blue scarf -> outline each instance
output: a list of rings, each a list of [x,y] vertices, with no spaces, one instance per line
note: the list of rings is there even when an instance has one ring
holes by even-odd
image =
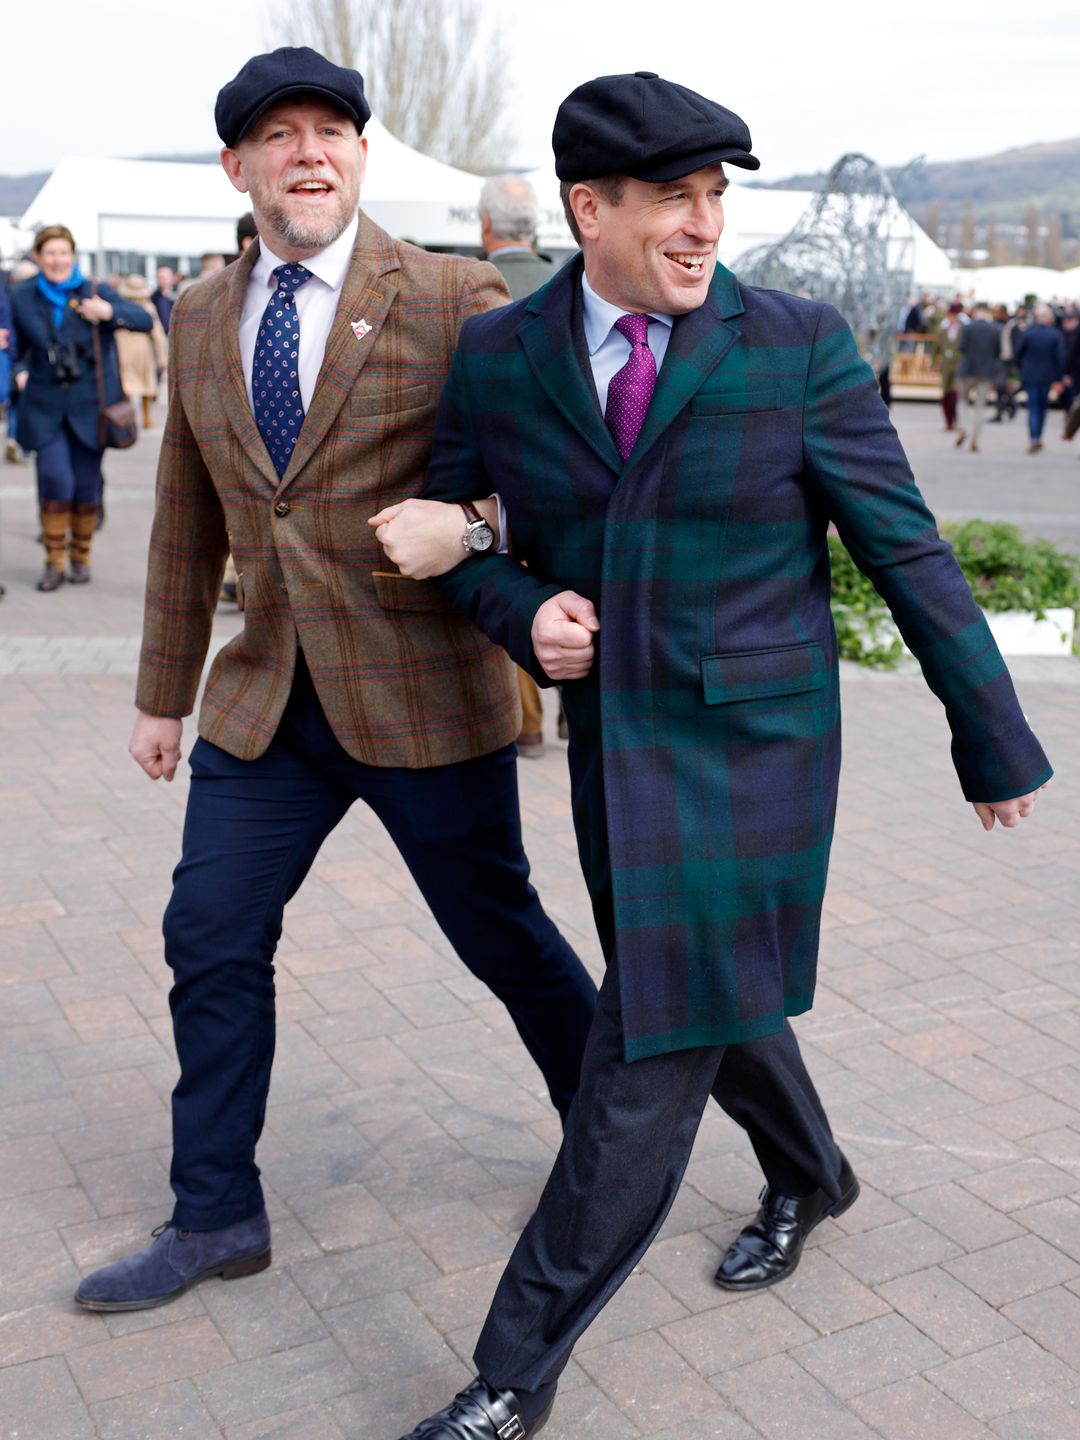
[[[64,315],[74,294],[85,284],[85,279],[76,263],[69,278],[65,281],[55,284],[47,280],[40,271],[36,278],[36,285],[39,292],[54,309],[54,328],[59,331],[63,322]]]

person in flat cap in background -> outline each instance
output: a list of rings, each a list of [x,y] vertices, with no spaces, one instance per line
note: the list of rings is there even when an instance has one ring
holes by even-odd
[[[91,1309],[119,1310],[160,1305],[206,1277],[250,1274],[270,1264],[270,1231],[254,1156],[267,1102],[275,1032],[273,961],[285,903],[300,886],[323,841],[358,798],[381,819],[442,929],[466,965],[502,999],[564,1118],[573,1098],[596,998],[595,984],[538,903],[522,848],[514,750],[521,714],[511,664],[435,587],[407,579],[388,566],[365,520],[378,508],[419,492],[428,458],[436,404],[462,322],[508,299],[498,273],[486,263],[433,255],[393,239],[358,210],[369,113],[361,77],[304,47],[255,57],[219,94],[216,111],[224,168],[235,187],[250,196],[259,238],[232,267],[188,290],[171,313],[170,407],[157,482],[132,756],[152,778],[172,779],[180,758],[182,719],[193,709],[227,552],[233,551],[244,596],[244,627],[212,663],[201,707],[181,856],[164,922],[165,955],[174,975],[170,1001],[181,1074],[173,1096],[172,1218],[149,1247],[84,1279],[76,1298]],[[470,506],[457,511],[458,546],[491,544],[490,524]]]
[[[747,126],[727,109],[647,71],[589,81],[562,103],[552,137],[568,220],[583,249],[539,295],[465,324],[441,401],[425,495],[445,502],[498,492],[514,551],[466,559],[440,581],[458,605],[542,684],[564,683],[576,835],[608,966],[575,1101],[552,1173],[500,1280],[475,1350],[478,1378],[406,1440],[524,1440],[543,1428],[572,1346],[639,1261],[672,1206],[709,1093],[747,1129],[768,1179],[760,1213],[724,1256],[716,1281],[733,1290],[756,1290],[790,1274],[813,1227],[853,1203],[859,1185],[835,1144],[786,1017],[810,1009],[840,760],[838,670],[829,605],[829,520],[890,605],[949,719],[959,780],[985,826],[1017,824],[1051,774],[981,614],[918,492],[874,380],[840,314],[826,304],[743,286],[717,262],[726,164],[757,169]],[[447,568],[419,539],[442,523],[428,499],[372,517],[389,553],[407,570]]]

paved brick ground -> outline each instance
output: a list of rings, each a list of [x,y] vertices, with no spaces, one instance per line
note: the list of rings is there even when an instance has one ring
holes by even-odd
[[[110,462],[109,523],[98,544],[94,586],[42,598],[29,588],[39,564],[28,472],[4,467],[0,690],[0,1422],[2,1440],[256,1440],[391,1440],[470,1375],[469,1352],[497,1274],[543,1182],[559,1133],[538,1081],[497,1007],[454,961],[378,827],[356,810],[333,837],[287,917],[279,964],[280,1041],[262,1162],[274,1224],[274,1269],[237,1285],[213,1282],[159,1312],[105,1318],[76,1313],[69,1297],[81,1273],[138,1245],[169,1210],[167,1097],[174,1078],[158,924],[179,842],[185,784],[150,785],[125,756],[154,449],[152,441]],[[709,1283],[718,1252],[753,1208],[759,1177],[740,1132],[709,1115],[672,1217],[642,1265],[580,1345],[563,1386],[550,1440],[868,1440],[1072,1440],[1080,1434],[1080,814],[1077,661],[1017,664],[1025,705],[1061,773],[1021,833],[983,835],[956,792],[940,710],[915,675],[845,674],[846,758],[817,1007],[798,1027],[839,1136],[865,1183],[859,1205],[819,1230],[794,1280],[752,1298],[731,1298]],[[1013,514],[1037,532],[1080,537],[1080,468],[1064,445],[1026,461],[1021,421],[990,430],[982,457],[952,450],[931,407],[901,406],[898,415],[929,497],[946,514]],[[546,904],[594,967],[599,959],[573,849],[562,748],[554,742],[543,759],[520,767],[528,847]]]

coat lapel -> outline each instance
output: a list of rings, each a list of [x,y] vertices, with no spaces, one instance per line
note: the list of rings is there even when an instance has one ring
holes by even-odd
[[[738,318],[744,310],[735,276],[718,264],[704,305],[676,320],[644,423],[627,463],[627,468],[646,452],[685,407],[715,367],[721,362],[741,333]]]
[[[574,296],[580,283],[581,261],[572,261],[528,303],[518,335],[537,380],[569,425],[579,432],[603,462],[617,474],[621,473],[623,466],[611,435],[598,409],[594,391],[582,369],[574,344]]]
[[[373,349],[399,288],[394,274],[400,267],[391,239],[361,212],[356,244],[329,336],[312,400],[287,469],[278,488],[283,490],[290,485],[324,440]]]
[[[215,302],[210,318],[210,358],[218,393],[230,424],[251,460],[274,488],[278,486],[278,476],[254,419],[240,356],[238,331],[251,272],[258,255],[258,242],[250,246],[234,267],[227,284]]]

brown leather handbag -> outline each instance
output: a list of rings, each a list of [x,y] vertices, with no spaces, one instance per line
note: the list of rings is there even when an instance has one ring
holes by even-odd
[[[98,323],[91,323],[91,331],[99,402],[98,425],[98,437],[101,448],[127,449],[134,445],[138,437],[138,424],[135,410],[130,400],[125,397],[111,404],[106,404],[102,358],[102,351]],[[95,297],[98,292],[96,279],[92,284],[92,293]]]

